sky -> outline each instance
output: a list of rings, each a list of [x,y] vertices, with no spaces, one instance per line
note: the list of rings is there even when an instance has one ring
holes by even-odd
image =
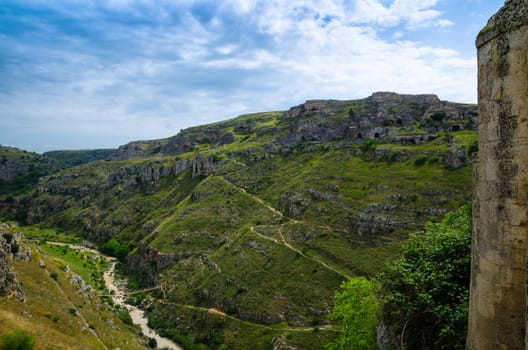
[[[1,0],[0,5],[0,144],[37,152],[61,149],[113,148],[131,141],[169,137],[188,127],[227,119],[246,113],[288,109],[309,99],[354,99],[367,97],[376,91],[392,91],[402,93],[434,93],[444,100],[473,103],[477,102],[475,37],[490,17],[504,4],[503,0],[152,0]]]

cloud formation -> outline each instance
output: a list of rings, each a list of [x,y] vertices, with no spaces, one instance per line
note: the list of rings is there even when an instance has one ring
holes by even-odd
[[[165,0],[59,1],[5,0],[0,6],[0,142],[39,151],[55,148],[113,147],[135,139],[159,138],[175,134],[181,128],[228,118],[243,113],[287,108],[310,98],[361,98],[381,89],[406,93],[435,93],[446,100],[476,102],[476,65],[474,51],[462,52],[433,40],[439,31],[464,31],[448,12],[440,9],[443,2],[461,3],[452,0],[307,0],[302,2],[283,0]]]

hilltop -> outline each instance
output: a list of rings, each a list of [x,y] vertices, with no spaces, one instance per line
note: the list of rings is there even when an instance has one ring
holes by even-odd
[[[142,286],[166,286],[163,292],[153,291],[148,306],[152,326],[183,344],[203,344],[215,348],[225,345],[232,349],[259,348],[286,348],[319,349],[337,333],[327,316],[332,308],[334,291],[351,276],[375,274],[409,232],[420,230],[428,220],[438,218],[471,198],[471,156],[475,150],[477,106],[441,101],[436,95],[405,95],[381,92],[360,100],[311,100],[287,110],[244,115],[227,121],[186,129],[167,139],[132,142],[106,154],[104,159],[71,167],[41,178],[32,192],[0,203],[0,213],[7,217],[13,213],[27,224],[56,227],[100,245],[114,239],[126,253],[127,272]]]

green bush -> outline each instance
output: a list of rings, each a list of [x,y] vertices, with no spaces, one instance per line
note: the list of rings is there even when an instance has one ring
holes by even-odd
[[[118,316],[120,320],[124,323],[128,325],[133,325],[133,321],[128,311],[126,310],[122,310],[124,311],[120,312]]]
[[[381,310],[380,303],[377,296],[377,286],[374,281],[370,281],[364,277],[358,277],[344,283],[341,288],[344,291],[336,293],[334,310],[331,315],[332,319],[339,321],[344,329],[343,335],[327,346],[328,350],[338,350],[353,349],[362,350],[377,349],[376,334],[376,329],[378,322],[378,316]]]
[[[3,335],[0,339],[0,350],[32,350],[35,348],[35,344],[34,337],[26,331],[20,329],[16,329],[10,333]]]
[[[467,146],[467,154],[470,159],[472,159],[474,153],[478,152],[478,140],[475,140]]]
[[[440,122],[446,117],[446,113],[443,111],[438,111],[440,112],[436,112],[430,116],[431,120],[433,120],[435,122]]]
[[[101,252],[108,255],[115,257],[119,259],[122,259],[126,257],[128,253],[128,246],[125,244],[121,244],[114,238],[112,238],[98,247]]]
[[[427,162],[429,158],[426,156],[418,156],[414,161],[414,165],[417,166],[421,166],[427,163]]]
[[[383,319],[396,339],[401,336],[406,349],[464,349],[467,329],[468,297],[469,292],[471,233],[472,222],[470,205],[464,205],[458,210],[447,215],[442,222],[437,224],[428,223],[425,233],[412,235],[403,248],[402,254],[388,265],[378,277],[381,283],[381,297],[383,304]]]

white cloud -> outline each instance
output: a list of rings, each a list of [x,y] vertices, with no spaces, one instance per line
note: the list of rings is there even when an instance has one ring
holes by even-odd
[[[165,137],[174,134],[181,128],[227,118],[243,113],[287,108],[310,98],[363,98],[380,89],[408,93],[437,93],[441,98],[466,102],[476,101],[476,63],[474,57],[463,57],[455,50],[403,39],[412,38],[410,30],[433,30],[454,24],[437,10],[437,0],[307,0],[302,2],[285,0],[227,0],[211,14],[211,19],[202,21],[190,11],[193,0],[183,0],[176,5],[169,1],[142,1],[141,5],[164,20],[153,25],[132,25],[107,19],[96,39],[77,37],[64,30],[65,34],[56,31],[46,23],[36,23],[60,44],[45,46],[0,35],[0,49],[35,61],[5,66],[0,89],[10,94],[0,94],[0,136],[16,129],[37,130],[49,128],[90,140],[89,135],[106,135],[114,146],[135,139]],[[134,1],[116,0],[106,5],[139,16],[143,15]],[[176,14],[177,21],[167,23],[166,18]]]

